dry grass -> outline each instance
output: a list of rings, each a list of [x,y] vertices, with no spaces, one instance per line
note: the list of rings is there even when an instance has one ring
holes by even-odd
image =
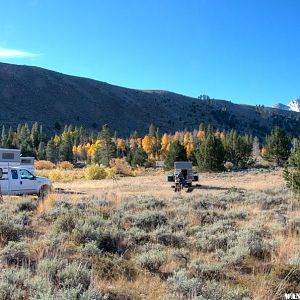
[[[200,222],[197,210],[193,208],[193,203],[200,198],[205,199],[215,195],[214,199],[219,199],[219,195],[230,198],[234,196],[234,187],[257,197],[276,196],[276,189],[285,185],[281,175],[281,170],[270,172],[249,172],[214,174],[201,174],[201,187],[194,189],[192,193],[181,192],[177,195],[166,181],[164,172],[148,172],[136,177],[120,177],[116,180],[110,179],[88,181],[79,178],[72,182],[54,182],[55,191],[39,204],[31,226],[34,235],[29,235],[26,240],[30,245],[31,258],[36,261],[46,258],[49,254],[49,232],[54,232],[53,222],[43,221],[43,216],[52,210],[57,202],[63,200],[77,205],[79,201],[107,200],[111,205],[98,208],[93,214],[99,213],[109,219],[113,216],[115,211],[123,207],[129,196],[146,195],[152,195],[157,199],[162,200],[165,205],[161,210],[173,221],[177,216],[183,216],[190,229],[197,226],[200,233],[204,225]],[[291,257],[300,250],[300,240],[299,235],[291,225],[284,227],[279,224],[276,218],[279,205],[273,208],[262,209],[261,204],[237,201],[232,203],[228,202],[226,211],[221,208],[211,208],[218,215],[235,213],[241,210],[246,211],[246,217],[233,219],[238,232],[251,228],[259,228],[260,232],[268,232],[264,239],[275,244],[270,255],[262,258],[248,257],[238,266],[222,267],[220,283],[229,288],[239,286],[250,290],[251,299],[279,299],[287,285],[287,280],[278,278],[276,274],[281,267],[286,266]],[[167,262],[160,268],[160,273],[152,274],[137,267],[137,277],[130,280],[123,275],[115,279],[108,280],[92,275],[93,286],[99,290],[127,295],[134,299],[161,299],[170,292],[171,286],[166,280],[168,274],[173,274],[180,268],[188,268],[191,261],[201,259],[209,266],[219,265],[218,259],[209,251],[204,251],[194,246],[197,241],[197,235],[190,235],[186,232],[187,246],[182,247],[188,251],[188,262],[178,259],[172,254],[175,248],[170,247]],[[72,260],[80,259],[76,243],[68,239],[56,253]],[[300,205],[288,194],[282,194],[291,200],[284,215],[291,220],[300,218]],[[142,245],[136,245],[124,253],[124,259],[134,264],[134,257],[142,251]],[[14,197],[5,197],[5,202],[15,202],[20,198]],[[149,237],[155,243],[155,232],[150,232]],[[129,223],[128,227],[124,226],[124,235],[131,228]],[[138,209],[131,211],[133,216],[139,213]],[[265,190],[264,194],[258,193]],[[125,210],[120,214],[126,214]],[[174,196],[178,198],[179,203]]]
[[[115,194],[122,198],[125,198],[132,195],[150,195],[162,199],[168,199],[175,194],[170,182],[167,182],[166,177],[167,173],[160,171],[149,171],[136,177],[118,177],[117,180],[113,179],[93,180],[85,180],[81,179],[70,182],[58,182],[54,184],[55,188],[61,189],[80,195],[84,194],[89,196],[94,195],[102,195]],[[214,194],[221,193],[233,187],[243,189],[256,191],[270,189],[272,190],[285,185],[282,175],[282,170],[270,172],[261,172],[257,171],[253,172],[223,173],[219,174],[209,173],[200,173],[200,187],[196,187],[191,194],[186,192],[185,190],[179,193],[181,197],[186,197],[202,195],[203,193]]]

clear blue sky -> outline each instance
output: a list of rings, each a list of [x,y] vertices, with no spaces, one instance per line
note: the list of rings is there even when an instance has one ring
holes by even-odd
[[[74,75],[88,77],[122,86],[144,89],[164,89],[192,96],[207,94],[211,97],[230,100],[239,103],[260,104],[271,105],[276,102],[289,100],[300,96],[300,1],[294,0],[125,0],[0,0],[0,61],[10,63],[35,65]]]

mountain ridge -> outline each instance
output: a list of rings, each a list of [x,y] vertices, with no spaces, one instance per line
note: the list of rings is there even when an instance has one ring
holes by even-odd
[[[54,131],[54,126],[57,122],[62,126],[70,124],[98,130],[104,124],[108,124],[112,130],[117,130],[120,135],[127,136],[135,129],[144,134],[151,123],[158,127],[165,132],[173,132],[177,130],[191,129],[197,129],[200,123],[211,124],[216,128],[228,130],[232,128],[245,133],[249,133],[262,137],[274,126],[282,127],[292,134],[300,134],[300,121],[299,114],[295,112],[266,107],[236,104],[226,100],[219,99],[202,100],[168,91],[156,90],[143,90],[127,88],[88,78],[68,75],[38,67],[0,63],[0,101],[1,105],[0,116],[1,125],[16,127],[18,123],[27,123],[31,124],[36,121],[44,125],[48,132]]]

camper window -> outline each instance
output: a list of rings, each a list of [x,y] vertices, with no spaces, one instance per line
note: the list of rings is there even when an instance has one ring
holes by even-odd
[[[24,164],[31,164],[31,160],[29,159],[21,159],[21,163]]]
[[[14,160],[14,153],[3,153],[2,155],[2,159],[5,160]]]

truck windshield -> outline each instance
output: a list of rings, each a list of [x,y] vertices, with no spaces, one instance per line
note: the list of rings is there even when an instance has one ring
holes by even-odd
[[[34,177],[28,170],[22,169],[21,168],[20,173],[21,179],[26,179],[33,180],[34,178]]]

